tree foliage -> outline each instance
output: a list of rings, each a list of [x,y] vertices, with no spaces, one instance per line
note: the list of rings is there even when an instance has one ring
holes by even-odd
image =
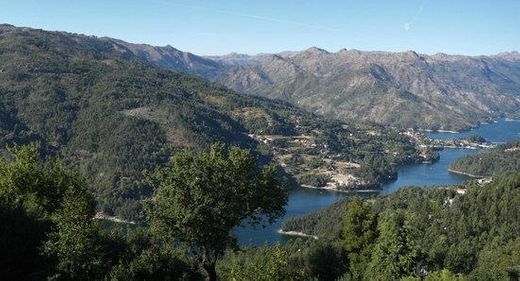
[[[2,254],[12,255],[1,258],[15,262],[21,260],[27,260],[19,264],[8,262],[7,272],[40,276],[53,273],[64,278],[94,279],[95,266],[101,266],[101,261],[97,259],[96,239],[98,231],[92,218],[94,214],[94,202],[92,197],[87,191],[83,180],[80,176],[65,169],[59,160],[55,159],[42,163],[39,157],[40,150],[37,143],[25,146],[12,148],[7,158],[0,160],[0,205],[4,215],[10,214],[14,216],[6,220],[9,230],[2,231],[4,237],[2,241],[4,250]],[[25,268],[21,265],[32,263],[30,268]],[[26,237],[27,241],[19,241],[20,237]],[[48,257],[41,252],[39,248],[43,248]],[[55,263],[56,270],[51,269]],[[30,229],[34,232],[26,233]],[[20,243],[26,243],[23,247]]]
[[[415,267],[418,262],[419,250],[416,242],[411,234],[412,230],[407,220],[406,213],[402,210],[390,212],[386,212],[382,214],[378,227],[379,235],[375,243],[373,253],[365,275],[368,280],[395,280],[414,272]]]
[[[242,223],[258,224],[264,221],[271,222],[282,215],[287,201],[287,189],[279,183],[276,176],[276,167],[271,164],[260,169],[250,151],[233,147],[228,150],[224,145],[216,144],[208,152],[198,153],[187,151],[178,153],[172,160],[172,167],[161,168],[155,171],[149,178],[156,189],[155,195],[151,202],[149,217],[152,226],[165,232],[189,244],[194,255],[196,255],[212,280],[216,278],[214,270],[216,262],[224,253],[226,249],[236,246],[236,240],[231,234],[231,230]]]
[[[291,255],[286,249],[279,245],[267,246],[257,248],[253,248],[247,249],[243,252],[234,253],[218,264],[218,271],[222,280],[237,281],[246,281],[250,280],[267,281],[303,280],[305,275],[302,268],[295,268],[290,265]]]
[[[44,253],[56,259],[57,263],[56,270],[57,272],[53,279],[64,280],[97,280],[101,278],[109,265],[103,258],[103,253],[99,222],[93,220],[95,209],[95,204],[92,196],[88,193],[84,187],[80,188],[76,187],[65,192],[61,208],[52,218],[55,230],[49,234],[49,238],[44,245]]]
[[[180,281],[203,280],[202,274],[193,259],[187,256],[185,250],[172,240],[161,237],[147,228],[140,227],[131,231],[122,245],[119,262],[113,266],[108,274],[107,280],[117,281],[132,280],[142,281],[147,280],[159,280]]]
[[[518,173],[508,176],[495,176],[492,182],[480,185],[477,181],[469,181],[456,187],[420,188],[406,188],[390,195],[361,200],[349,198],[315,214],[289,221],[284,224],[284,230],[289,231],[294,230],[317,236],[321,239],[336,241],[340,236],[335,234],[329,235],[332,231],[328,225],[336,225],[343,219],[342,241],[349,258],[349,270],[343,278],[347,280],[360,279],[355,266],[356,257],[351,254],[360,248],[368,253],[368,266],[362,267],[362,280],[372,280],[397,279],[408,276],[417,277],[417,267],[422,264],[427,268],[428,275],[441,277],[450,274],[456,275],[455,279],[466,278],[478,280],[502,280],[518,275],[516,251],[520,234],[518,222],[520,195],[520,175]],[[372,221],[371,214],[377,218],[377,232],[362,229],[363,223]]]
[[[364,272],[370,262],[375,240],[377,237],[377,217],[373,212],[370,204],[358,198],[353,198],[347,205],[343,221],[343,229],[342,233],[343,239],[343,244],[348,256],[349,264],[349,270],[352,280],[363,280]]]

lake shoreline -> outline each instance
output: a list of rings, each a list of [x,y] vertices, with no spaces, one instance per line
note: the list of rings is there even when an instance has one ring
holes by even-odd
[[[443,133],[458,134],[462,132],[468,131],[472,129],[466,130],[455,131],[449,130],[441,130],[423,129],[418,129],[416,130],[420,132],[437,133]]]
[[[301,186],[292,188],[286,208],[286,214],[273,224],[261,229],[244,229],[239,231],[238,237],[241,245],[253,244],[257,245],[272,244],[277,242],[284,243],[297,237],[308,237],[306,233],[290,233],[284,234],[280,231],[283,221],[316,212],[333,204],[339,200],[352,195],[362,196],[364,189],[360,192],[354,189],[346,190],[333,190],[325,188],[306,188]],[[403,187],[414,186],[424,188],[436,186],[454,186],[466,180],[482,178],[476,175],[466,175],[459,171],[449,169],[449,165],[459,158],[479,153],[480,149],[470,149],[466,147],[453,147],[439,150],[439,158],[433,163],[408,163],[396,166],[398,175],[396,180],[384,184],[369,194],[379,194],[383,195],[395,192]],[[503,119],[499,119],[490,124],[482,124],[481,128],[458,134],[426,134],[432,138],[461,138],[476,135],[482,136],[490,143],[495,144],[520,139],[520,122],[510,122]]]
[[[333,188],[323,187],[317,187],[309,185],[303,185],[302,183],[301,188],[303,188],[315,190],[322,190],[331,192],[350,193],[376,193],[380,191],[379,189],[357,189],[345,190]]]
[[[281,235],[299,237],[312,238],[316,240],[318,240],[318,237],[314,235],[307,234],[302,232],[294,231],[285,231],[281,229],[280,229],[276,232]]]
[[[449,172],[457,174],[466,176],[474,178],[484,178],[484,176],[476,175],[473,174],[460,171],[449,168],[448,169]]]

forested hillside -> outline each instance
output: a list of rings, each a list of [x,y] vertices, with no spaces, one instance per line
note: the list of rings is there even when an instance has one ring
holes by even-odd
[[[508,174],[520,172],[520,141],[514,141],[508,143],[497,146],[497,147],[481,153],[460,158],[450,164],[450,170],[454,172],[470,175],[476,177],[487,177],[499,174]]]
[[[482,185],[474,181],[457,186],[424,189],[418,188],[407,188],[383,197],[368,199],[350,198],[318,213],[285,222],[283,230],[299,231],[317,236],[320,243],[336,245],[344,249],[349,265],[348,275],[355,280],[397,280],[406,276],[418,276],[417,267],[424,267],[431,276],[435,272],[443,270],[464,275],[473,280],[507,280],[518,278],[520,257],[517,252],[520,248],[518,220],[520,196],[520,177],[518,173],[508,177],[497,177],[490,183]],[[460,280],[458,279],[432,279],[426,280]]]
[[[357,175],[351,189],[365,184],[376,188],[380,183],[395,178],[396,173],[391,164],[399,164],[424,161],[436,156],[421,148],[398,130],[389,129],[369,123],[346,124],[321,118],[283,102],[239,94],[214,83],[173,71],[159,69],[110,39],[59,32],[53,32],[2,25],[0,31],[0,139],[1,146],[39,141],[44,154],[57,154],[62,156],[67,165],[78,168],[86,177],[101,210],[127,218],[135,217],[139,208],[138,200],[150,195],[151,191],[142,179],[142,172],[159,164],[164,164],[174,152],[184,148],[200,150],[217,141],[252,149],[262,156],[259,160],[273,158],[294,176],[321,173],[347,173]],[[342,169],[345,161],[357,163],[352,168]],[[314,158],[327,158],[327,162],[315,162]]]

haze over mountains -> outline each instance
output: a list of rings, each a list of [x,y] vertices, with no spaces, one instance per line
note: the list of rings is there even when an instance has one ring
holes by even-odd
[[[114,40],[114,42],[158,66],[200,76],[244,93],[285,100],[319,114],[345,120],[355,120],[364,119],[395,126],[427,129],[460,130],[475,126],[492,118],[517,113],[520,108],[520,56],[518,52],[502,53],[497,55],[472,57],[468,56],[439,54],[431,55],[418,54],[412,51],[396,53],[386,52],[367,52],[344,49],[334,53],[318,48],[312,48],[302,51],[254,55],[231,54],[224,56],[203,57],[180,51],[170,46],[162,47],[134,44]]]

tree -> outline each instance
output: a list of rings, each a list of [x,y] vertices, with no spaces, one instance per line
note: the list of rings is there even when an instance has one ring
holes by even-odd
[[[358,198],[354,198],[348,203],[343,220],[344,225],[342,234],[343,238],[343,244],[348,256],[349,262],[349,270],[353,280],[362,280],[364,272],[370,260],[375,240],[377,237],[377,217],[372,211],[369,203],[365,202]]]
[[[260,169],[250,151],[234,147],[230,149],[221,144],[214,144],[208,152],[197,153],[186,151],[178,153],[173,159],[171,168],[159,168],[149,176],[152,186],[156,189],[154,197],[150,202],[148,216],[151,226],[157,231],[163,232],[189,244],[193,255],[195,255],[206,272],[209,280],[216,280],[215,264],[228,248],[236,246],[236,240],[231,233],[232,229],[244,222],[251,224],[258,224],[266,221],[271,223],[284,213],[284,207],[287,201],[287,191],[279,182],[276,176],[276,168],[272,165],[268,165]]]
[[[45,278],[47,263],[46,259],[40,255],[39,247],[44,240],[46,233],[49,229],[49,223],[43,219],[55,207],[42,203],[43,191],[47,189],[47,194],[52,193],[52,188],[46,188],[45,173],[39,162],[38,156],[38,145],[34,144],[26,146],[10,148],[0,159],[0,261],[2,265],[0,272],[0,279],[28,279],[30,275],[34,278]]]
[[[383,213],[378,225],[378,229],[380,234],[375,245],[371,260],[366,271],[365,277],[369,280],[397,280],[402,277],[413,273],[418,255],[418,248],[411,234],[411,230],[406,217],[406,213],[401,209]]]
[[[103,254],[101,235],[98,222],[93,220],[95,209],[95,202],[91,195],[81,186],[77,186],[66,191],[61,209],[54,215],[53,220],[56,229],[49,235],[49,239],[44,245],[44,253],[55,258],[57,262],[55,279],[64,280],[97,280],[101,279],[107,269],[109,262],[104,259]]]
[[[77,174],[66,170],[59,160],[40,160],[40,149],[38,143],[8,149],[5,159],[0,159],[0,214],[3,224],[1,229],[0,260],[7,259],[5,279],[10,274],[21,274],[15,279],[33,278],[42,279],[56,267],[57,274],[53,277],[83,279],[93,279],[92,269],[98,265],[107,264],[100,260],[97,244],[98,229],[95,228],[92,218],[94,214],[94,199],[87,191],[83,178]]]
[[[28,214],[47,219],[59,208],[62,201],[65,190],[74,184],[75,176],[65,171],[59,160],[55,160],[44,164],[40,160],[40,146],[36,143],[23,146],[16,146],[8,149],[8,154],[4,159],[0,159],[0,202],[6,206],[17,208],[23,208]]]
[[[305,267],[309,274],[311,276],[323,281],[334,281],[336,280],[347,271],[347,258],[341,246],[336,246],[330,243],[316,242],[309,247],[308,251],[304,257],[304,261]]]

